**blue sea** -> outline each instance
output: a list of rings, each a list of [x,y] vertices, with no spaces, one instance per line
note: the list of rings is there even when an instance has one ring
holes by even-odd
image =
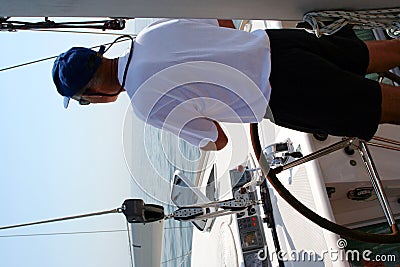
[[[153,170],[143,170],[139,172],[143,175],[147,175],[143,184],[144,189],[141,196],[146,203],[159,204],[163,205],[167,215],[171,213],[178,208],[168,203],[170,191],[170,183],[176,170],[181,170],[185,176],[194,181],[200,158],[200,150],[197,148],[171,134],[163,132],[151,126],[145,125],[144,142],[146,153],[146,160],[148,160]],[[193,229],[192,224],[187,222],[181,222],[171,219],[165,221],[164,226],[163,244],[162,267],[190,267],[190,263],[192,246],[192,237],[193,231],[198,231],[197,229]]]

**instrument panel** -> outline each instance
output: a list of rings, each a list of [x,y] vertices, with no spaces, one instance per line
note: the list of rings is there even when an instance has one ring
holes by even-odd
[[[236,214],[238,227],[243,255],[245,267],[261,267],[270,266],[266,251],[266,242],[262,219],[259,210],[257,206],[254,206],[247,209],[246,211]],[[230,173],[231,182],[233,186],[232,190],[233,194],[245,184],[252,180],[252,173],[247,171],[241,172],[237,170],[231,170]],[[256,201],[257,197],[256,192],[249,192],[249,198]]]

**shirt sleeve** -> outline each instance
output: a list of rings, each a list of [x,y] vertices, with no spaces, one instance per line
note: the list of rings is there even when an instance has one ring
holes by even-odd
[[[193,145],[201,148],[205,146],[210,142],[215,142],[218,137],[218,132],[216,127],[213,121],[206,118],[197,118],[190,121],[183,126],[178,135],[181,138],[187,141]]]
[[[172,133],[193,145],[199,147],[205,147],[210,141],[215,142],[218,138],[218,130],[212,119],[210,119],[199,113],[194,104],[194,100],[186,101],[182,103],[178,103],[164,96],[158,103],[150,114],[142,114],[140,107],[140,103],[148,103],[148,101],[135,102],[134,110],[138,117],[147,123],[161,129]]]

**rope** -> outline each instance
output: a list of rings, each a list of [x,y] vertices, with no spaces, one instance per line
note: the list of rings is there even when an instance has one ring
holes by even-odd
[[[323,34],[330,35],[335,33],[348,24],[352,24],[354,29],[385,29],[390,37],[400,39],[400,8],[391,8],[387,9],[366,10],[356,11],[322,11],[310,12],[304,15],[303,20],[311,25],[314,32],[318,38]],[[325,22],[331,22],[328,24]]]
[[[126,23],[124,19],[101,20],[99,21],[86,21],[68,22],[64,22],[58,23],[54,21],[50,20],[46,16],[44,21],[37,22],[15,21],[7,20],[11,17],[0,17],[0,31],[10,31],[10,32],[18,30],[44,29],[59,28],[86,28],[90,29],[113,30],[123,30]]]

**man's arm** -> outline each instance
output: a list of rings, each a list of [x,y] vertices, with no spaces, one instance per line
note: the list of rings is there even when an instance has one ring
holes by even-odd
[[[219,26],[222,27],[230,28],[235,29],[235,28],[234,24],[232,20],[222,20],[218,19]]]
[[[214,142],[208,142],[206,146],[200,148],[203,150],[206,151],[213,151],[217,150],[217,151],[222,149],[227,145],[228,141],[228,139],[224,132],[220,126],[216,121],[213,121],[217,128],[218,134],[217,140]],[[224,20],[218,19],[218,23],[220,27],[224,27],[229,28],[236,29],[234,25],[232,20]]]
[[[205,146],[200,148],[203,150],[206,151],[213,151],[217,150],[217,151],[222,149],[227,145],[228,141],[228,139],[224,132],[220,126],[217,122],[213,121],[217,128],[218,134],[217,140],[214,142],[207,142],[209,143]]]

